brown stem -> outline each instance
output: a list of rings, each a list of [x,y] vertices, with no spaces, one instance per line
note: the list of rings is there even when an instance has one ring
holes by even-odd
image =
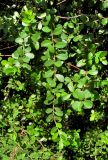
[[[15,46],[4,47],[6,48],[1,48],[0,50],[4,50],[16,47],[18,45],[13,45]]]
[[[70,17],[58,16],[57,17],[61,19],[68,19],[66,20],[70,19],[77,18],[81,16],[83,16],[83,14],[79,15],[76,16]]]
[[[39,140],[37,140],[44,150],[44,148],[45,148],[41,141]]]
[[[67,1],[65,0],[62,1],[57,3],[57,5],[59,5]]]
[[[13,55],[0,55],[0,57],[11,57]]]
[[[67,63],[67,65],[72,67],[78,71],[80,71],[80,69],[76,66],[70,63]]]
[[[63,19],[68,19],[66,20],[71,19],[77,18],[83,16],[92,17],[90,16],[95,17],[97,17],[95,15],[91,15],[83,14],[78,14],[80,15],[72,16],[71,17],[69,16],[70,17],[61,16],[58,15],[57,17]]]

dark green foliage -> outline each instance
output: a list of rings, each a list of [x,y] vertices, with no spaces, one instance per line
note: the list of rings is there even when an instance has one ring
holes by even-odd
[[[97,4],[97,0],[87,0],[73,1],[69,0],[65,1],[52,1],[44,0],[22,1],[1,2],[5,7],[0,9],[0,28],[1,40],[0,44],[1,48],[0,61],[0,104],[1,108],[0,113],[0,159],[7,160],[73,160],[108,160],[108,105],[108,45],[107,47],[108,39],[108,20],[107,16],[108,12],[108,0],[100,1]]]

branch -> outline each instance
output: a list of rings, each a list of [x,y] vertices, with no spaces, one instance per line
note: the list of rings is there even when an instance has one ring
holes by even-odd
[[[59,5],[67,1],[65,0],[62,1],[57,3],[57,5]]]
[[[13,45],[15,46],[4,47],[6,48],[1,48],[0,50],[4,50],[16,47],[18,45]]]
[[[70,17],[69,15],[69,17],[61,16],[58,15],[57,17],[63,19],[68,19],[66,20],[70,19],[79,18],[77,17],[85,16],[92,17],[90,16],[95,17],[97,16],[95,15],[90,15],[84,14],[80,14],[75,16]]]
[[[44,150],[44,148],[45,148],[41,141],[39,140],[37,140]]]
[[[76,66],[70,63],[67,63],[67,65],[72,67],[78,71],[80,71],[80,69]]]
[[[82,15],[79,15],[71,17],[57,16],[57,17],[61,19],[68,19],[66,20],[70,19],[77,18],[84,15],[85,14],[80,14]]]
[[[11,57],[13,55],[0,55],[0,57]]]

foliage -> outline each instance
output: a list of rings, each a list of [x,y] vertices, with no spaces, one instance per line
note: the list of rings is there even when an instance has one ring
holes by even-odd
[[[0,159],[7,160],[24,160],[28,159],[37,160],[71,160],[73,159],[77,160],[92,159],[103,160],[108,159],[108,133],[107,126],[108,116],[107,112],[108,92],[108,73],[107,69],[108,65],[107,28],[108,24],[107,12],[108,4],[107,0],[97,2],[96,0],[64,1],[51,1],[45,0],[23,1],[17,0],[7,4],[3,2],[5,6],[5,12],[2,8],[0,12],[0,18],[1,44],[0,68],[1,72],[0,75],[1,99],[0,103],[1,107],[0,120]],[[16,45],[14,49],[11,49],[10,44]],[[9,47],[4,48],[4,44]]]

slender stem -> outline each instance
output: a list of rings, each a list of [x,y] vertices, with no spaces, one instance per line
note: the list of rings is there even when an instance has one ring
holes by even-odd
[[[0,57],[11,57],[13,55],[0,55]]]
[[[61,1],[56,4],[59,5],[67,1],[65,0]]]
[[[54,122],[56,125],[55,115],[54,111],[55,113],[55,107],[53,102],[53,116]],[[55,78],[56,74],[56,67],[54,65],[54,80],[56,80],[56,76]],[[53,32],[52,34],[52,38],[53,48],[54,46],[54,41]],[[54,54],[53,60],[55,63],[55,56]],[[55,95],[54,94],[54,96],[55,96]]]
[[[72,17],[68,16],[70,17],[58,16],[57,15],[58,18],[63,19],[68,19],[66,20],[76,18],[83,16],[85,14],[80,14],[82,15],[77,15]]]
[[[59,16],[59,15],[56,17],[63,19],[68,19],[66,20],[71,19],[77,18],[83,16],[92,17],[96,17],[96,15],[92,15],[82,14],[78,14],[80,15],[66,17],[64,16]]]
[[[18,45],[12,45],[14,46],[4,47],[6,48],[1,48],[0,50],[4,50],[16,47]]]
[[[44,150],[44,148],[45,148],[41,141],[39,140],[37,140]]]
[[[72,67],[77,70],[80,71],[80,69],[76,66],[70,63],[67,63],[67,65]]]

